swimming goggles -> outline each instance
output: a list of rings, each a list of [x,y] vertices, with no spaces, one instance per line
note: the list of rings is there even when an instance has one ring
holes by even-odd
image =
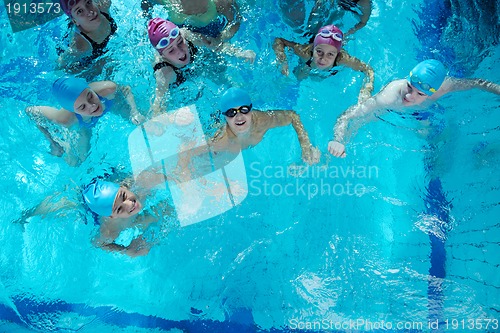
[[[235,115],[239,112],[243,114],[246,114],[250,112],[252,108],[252,104],[251,104],[248,106],[244,105],[237,108],[233,108],[229,109],[223,113],[226,116],[231,118],[237,116]]]
[[[432,92],[430,93],[434,93],[438,90],[429,85],[429,84],[424,82],[416,75],[414,75],[411,71],[409,76],[410,78],[410,83],[418,89],[425,91]]]
[[[321,30],[317,35],[318,37],[318,35],[324,38],[331,38],[337,41],[341,41],[340,42],[343,40],[343,36],[341,33],[335,32],[329,31],[331,30],[323,29],[325,30]]]
[[[180,33],[180,31],[178,27],[176,27],[169,31],[169,33],[168,36],[161,38],[157,44],[155,48],[159,50],[163,49],[169,46],[172,40],[178,37]]]

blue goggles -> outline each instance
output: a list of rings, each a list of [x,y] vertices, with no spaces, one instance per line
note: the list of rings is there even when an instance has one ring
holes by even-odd
[[[168,36],[161,38],[157,44],[155,48],[159,50],[163,49],[167,47],[171,44],[171,40],[173,40],[177,38],[180,34],[180,31],[178,27],[176,27],[169,31],[169,33]]]
[[[434,93],[438,90],[425,82],[416,75],[411,72],[410,73],[409,78],[409,82],[418,89],[424,92],[429,92],[433,94]]]

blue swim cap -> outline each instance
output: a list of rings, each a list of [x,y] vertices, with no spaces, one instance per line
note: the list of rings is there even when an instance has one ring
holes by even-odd
[[[114,183],[100,180],[98,180],[95,182],[90,184],[83,190],[83,194],[84,200],[90,209],[95,213],[101,216],[112,216],[112,211],[113,205],[120,186]]]
[[[225,92],[221,98],[220,103],[220,111],[224,112],[230,109],[245,105],[247,106],[252,104],[250,97],[247,92],[241,89],[232,87]]]
[[[429,96],[430,96],[438,90],[446,77],[447,71],[444,65],[438,60],[431,59],[423,61],[416,65],[410,73],[407,79],[410,83],[412,85]]]
[[[74,112],[74,104],[76,100],[79,96],[85,89],[89,87],[88,83],[83,79],[70,76],[66,76],[60,78],[55,81],[52,87],[52,93],[56,98],[63,108],[71,112]]]

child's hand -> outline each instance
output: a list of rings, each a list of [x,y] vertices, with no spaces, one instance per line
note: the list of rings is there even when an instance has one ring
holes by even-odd
[[[287,62],[286,61],[282,63],[281,68],[281,73],[286,76],[290,75],[289,74],[289,67]]]
[[[143,115],[138,112],[136,112],[132,114],[130,120],[131,118],[131,122],[136,125],[140,125],[146,121],[146,119]]]
[[[345,146],[341,143],[337,141],[333,141],[333,140],[328,143],[328,151],[333,155],[336,157],[344,158],[346,157],[345,150]]]
[[[303,151],[302,158],[304,162],[310,165],[313,165],[319,162],[321,154],[318,148],[316,147],[310,147],[304,150]]]
[[[194,121],[194,114],[186,108],[182,108],[177,111],[173,114],[173,119],[172,123],[179,126],[186,126],[190,124]]]
[[[254,51],[250,50],[244,50],[239,52],[235,55],[239,58],[243,59],[249,63],[252,64],[254,63],[256,57],[256,53]]]
[[[149,121],[144,125],[144,127],[145,129],[147,134],[149,134],[157,136],[162,136],[165,131],[165,126],[162,122],[153,120]]]

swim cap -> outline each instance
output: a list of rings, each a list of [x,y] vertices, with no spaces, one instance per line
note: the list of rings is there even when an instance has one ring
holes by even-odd
[[[157,44],[162,38],[169,37],[171,30],[178,26],[170,21],[159,18],[154,18],[148,22],[148,33],[149,39],[152,45],[156,48]],[[160,53],[164,49],[157,49]]]
[[[438,90],[442,84],[446,76],[447,71],[444,65],[438,60],[430,59],[421,62],[414,67],[410,73],[407,79],[409,83],[419,90],[430,96]]]
[[[98,180],[95,182],[90,184],[84,189],[83,193],[84,201],[88,206],[90,210],[97,214],[101,216],[112,216],[112,211],[113,205],[117,195],[120,186],[114,183],[106,181]]]
[[[87,83],[84,79],[78,78],[71,76],[67,76],[59,78],[55,81],[52,87],[52,93],[56,98],[63,108],[71,112],[74,112],[74,104],[76,100],[85,89],[89,87]]]
[[[326,44],[334,46],[339,52],[342,48],[343,33],[339,28],[334,25],[327,25],[319,29],[317,34],[314,40],[314,47],[320,44]]]
[[[230,109],[245,105],[247,106],[252,103],[250,97],[247,92],[243,90],[238,88],[232,87],[225,92],[221,98],[220,103],[220,111],[224,112]]]
[[[62,9],[67,15],[71,17],[71,9],[80,1],[78,0],[60,0],[60,4]]]

